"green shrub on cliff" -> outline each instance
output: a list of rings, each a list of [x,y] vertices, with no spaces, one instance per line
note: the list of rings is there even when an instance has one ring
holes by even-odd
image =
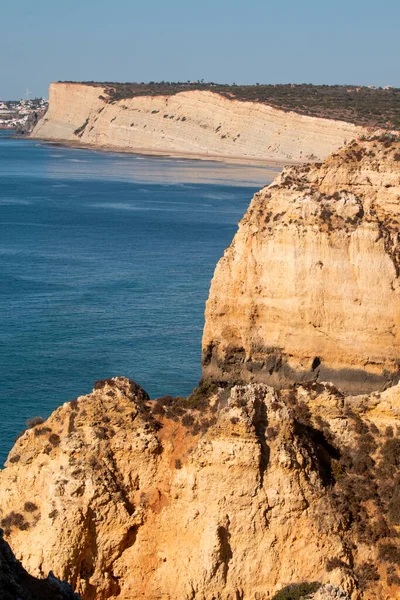
[[[317,582],[312,582],[308,583],[304,582],[303,583],[291,584],[282,589],[276,594],[273,596],[272,600],[299,600],[303,598],[305,599],[311,594],[315,593],[321,587],[321,583]]]

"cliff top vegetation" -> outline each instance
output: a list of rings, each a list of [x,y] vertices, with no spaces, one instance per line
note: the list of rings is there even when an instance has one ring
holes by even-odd
[[[292,111],[309,116],[348,121],[357,125],[400,130],[400,88],[376,88],[361,86],[294,84],[265,85],[261,84],[243,86],[213,83],[197,82],[166,82],[132,83],[96,82],[91,81],[78,83],[104,88],[108,96],[103,98],[109,102],[141,96],[174,95],[187,90],[205,90],[220,94],[225,97],[242,101],[249,101],[267,104],[285,111]]]

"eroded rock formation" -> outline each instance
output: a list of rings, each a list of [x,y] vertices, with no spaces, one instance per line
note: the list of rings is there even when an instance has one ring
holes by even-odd
[[[9,546],[0,535],[0,596],[2,600],[79,600],[78,595],[73,593],[72,589],[68,584],[57,579],[50,573],[46,579],[38,579],[28,574],[14,556]]]
[[[396,386],[379,395],[346,397],[331,386],[316,384],[279,392],[264,384],[238,386],[229,391],[210,387],[196,390],[187,400],[167,397],[152,403],[140,387],[122,377],[97,383],[93,392],[61,407],[46,421],[25,432],[15,445],[0,476],[0,518],[7,536],[28,572],[40,577],[51,568],[58,577],[68,580],[85,600],[115,598],[230,600],[271,599],[288,585],[316,592],[315,598],[388,599],[400,595],[398,523],[399,439],[400,387]],[[24,516],[22,526],[9,518],[11,511]]]
[[[62,405],[45,422],[32,426],[17,440],[0,475],[0,527],[28,574],[16,563],[7,545],[0,538],[0,590],[11,591],[5,600],[62,600],[70,595],[53,577],[40,581],[51,571],[61,580],[66,580],[86,600],[281,600],[304,597],[316,600],[389,600],[400,597],[400,384],[381,390],[399,380],[399,257],[400,143],[390,138],[353,143],[321,164],[286,169],[273,184],[255,196],[233,242],[216,269],[207,306],[203,346],[204,382],[187,399],[166,397],[151,402],[143,388],[123,377],[97,382],[92,393]],[[322,380],[336,381],[343,391]]]
[[[234,239],[216,268],[206,309],[206,321],[203,339],[203,375],[206,380],[235,382],[262,381],[277,387],[286,387],[293,382],[311,380],[330,381],[351,394],[381,389],[399,380],[400,343],[399,248],[400,188],[400,143],[389,138],[385,141],[378,140],[354,142],[327,158],[324,163],[286,168],[273,184],[255,195]]]
[[[321,159],[353,138],[368,133],[366,129],[346,122],[305,116],[292,112],[285,112],[263,104],[229,99],[208,91],[187,91],[171,96],[146,96],[107,102],[107,92],[103,88],[84,84],[62,83],[51,83],[49,95],[49,110],[34,129],[32,136],[39,139],[66,141],[89,146],[128,150],[146,153],[169,153],[186,156],[235,158],[241,160],[276,160],[285,162]]]

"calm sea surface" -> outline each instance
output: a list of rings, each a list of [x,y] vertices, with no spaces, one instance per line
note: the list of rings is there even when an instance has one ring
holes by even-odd
[[[91,391],[95,380],[118,375],[128,376],[143,386],[152,397],[168,394],[187,395],[200,379],[200,352],[204,307],[215,265],[232,238],[254,192],[272,180],[277,173],[261,167],[242,167],[208,162],[139,157],[134,155],[97,152],[45,145],[32,140],[13,140],[0,131],[0,375],[0,464],[4,460],[16,436],[24,427],[27,418],[40,415],[46,418],[57,405]]]

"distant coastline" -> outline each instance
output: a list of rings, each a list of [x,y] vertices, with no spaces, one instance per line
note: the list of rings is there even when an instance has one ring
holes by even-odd
[[[238,100],[207,90],[188,90],[172,95],[141,95],[129,98],[115,99],[107,93],[107,89],[97,85],[66,83],[52,83],[49,92],[49,109],[34,128],[31,137],[45,141],[80,147],[147,155],[229,162],[236,164],[260,164],[278,167],[321,160],[329,154],[353,139],[371,134],[371,129],[348,122],[304,115],[291,111],[287,111],[259,102]]]

